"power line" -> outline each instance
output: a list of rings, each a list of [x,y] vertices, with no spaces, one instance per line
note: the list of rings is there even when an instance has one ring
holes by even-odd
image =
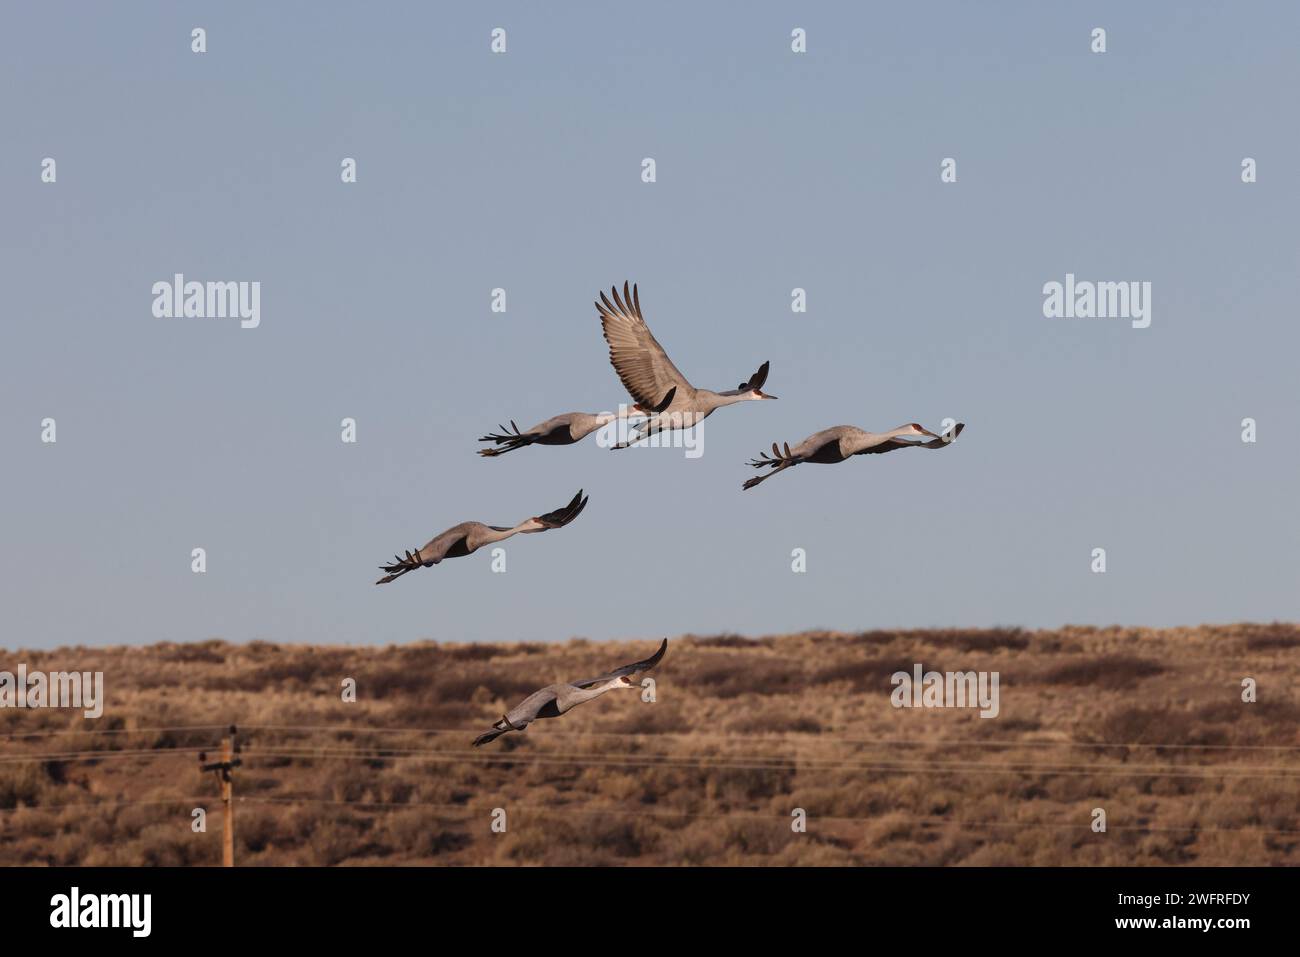
[[[160,733],[223,730],[229,725],[191,725],[186,726],[122,729],[93,729],[75,730],[71,729],[24,732],[9,730],[0,730],[0,735],[10,739],[70,735],[99,735]]]
[[[1249,766],[1239,770],[1225,770],[1198,766],[1194,771],[1122,769],[1107,767],[1078,766],[1078,770],[1052,765],[1027,765],[930,763],[924,764],[803,764],[788,762],[784,765],[733,761],[693,761],[689,759],[648,760],[640,758],[555,757],[551,755],[463,755],[435,751],[410,753],[345,751],[257,749],[245,753],[248,758],[293,758],[315,760],[348,760],[381,761],[416,760],[437,763],[521,763],[603,767],[750,770],[805,772],[849,772],[987,774],[1033,774],[1059,776],[1158,777],[1201,779],[1300,779],[1300,769],[1259,769]]]
[[[885,744],[922,747],[1030,747],[1122,748],[1232,750],[1263,750],[1300,751],[1300,745],[1254,745],[1139,742],[1099,742],[941,739],[937,740],[911,739],[853,738],[840,737],[832,732],[778,732],[785,740],[796,739],[793,743],[846,744]],[[241,725],[246,730],[323,732],[358,734],[414,734],[474,736],[482,729],[376,728],[342,725]],[[650,732],[610,732],[560,729],[547,729],[546,736],[637,738],[686,738],[698,740],[726,740],[746,739],[779,743],[783,738],[770,735],[742,733]]]
[[[777,732],[772,734],[676,732],[670,731],[638,732],[615,732],[592,730],[547,729],[547,736],[634,738],[688,738],[698,740],[754,740],[774,743],[807,741],[822,744],[883,744],[919,747],[1091,748],[1100,749],[1118,748],[1300,751],[1300,745],[1204,744],[1166,742],[1095,742],[993,739],[941,739],[851,738],[835,735],[831,732]],[[343,734],[413,734],[473,736],[481,729],[405,728],[389,728],[348,725],[242,725],[245,730],[316,732]],[[186,725],[128,729],[49,730],[26,732],[0,730],[0,736],[13,739],[55,736],[149,734],[225,730],[229,725]]]
[[[459,761],[477,764],[524,763],[604,767],[759,770],[803,772],[836,772],[1005,773],[1086,776],[1213,778],[1269,778],[1290,779],[1300,777],[1300,767],[1244,765],[1230,766],[1127,765],[1122,768],[1103,764],[1071,764],[1059,762],[929,761],[923,763],[830,761],[822,759],[761,755],[724,755],[702,756],[659,754],[635,755],[604,755],[564,751],[529,753],[488,754],[470,751],[397,748],[281,747],[256,748],[246,754],[251,758],[337,759],[375,761],[422,760],[446,763]],[[23,763],[81,762],[128,758],[147,758],[201,753],[209,749],[195,746],[124,750],[49,752],[0,756],[0,764]]]
[[[664,818],[684,818],[696,820],[753,821],[789,825],[792,818],[786,815],[723,812],[714,814],[683,811],[626,810],[605,808],[585,809],[567,806],[550,808],[507,804],[510,813],[607,817],[613,816]],[[935,826],[1091,829],[1090,821],[1051,822],[1047,821],[970,821],[939,816],[923,817],[901,817],[887,812],[877,817],[857,817],[808,815],[809,822],[859,825],[905,823]],[[280,804],[308,804],[391,809],[427,809],[464,812],[467,816],[483,814],[486,809],[457,804],[413,802],[404,803],[294,797],[242,797],[240,802]],[[1300,829],[1272,829],[1252,826],[1238,827],[1223,827],[1120,825],[1108,824],[1106,830],[1162,832],[1300,834]]]
[[[0,809],[0,813],[31,812],[35,813],[57,811],[68,809],[114,809],[133,806],[168,806],[210,801],[211,796],[191,797],[182,796],[170,799],[89,802],[26,805]]]
[[[325,745],[312,748],[285,744],[253,749],[252,754],[309,753],[324,756],[354,756],[379,760],[389,757],[433,756],[491,762],[502,762],[539,757],[559,759],[572,758],[621,764],[648,761],[674,762],[696,766],[709,766],[717,762],[741,762],[799,769],[807,768],[856,769],[867,765],[850,761],[780,755],[723,754],[719,755],[660,754],[606,755],[559,750],[555,751],[486,753],[476,750],[400,748],[396,747],[346,747]],[[1105,769],[1114,765],[1092,763],[1074,764],[982,760],[965,763],[1012,770],[1047,768],[1074,770]],[[1125,769],[1135,771],[1160,771],[1187,767],[1209,770],[1216,766],[1164,764],[1156,765],[1125,763]],[[1232,770],[1263,771],[1300,774],[1300,765],[1283,766],[1229,765]],[[927,761],[926,766],[934,766],[935,762]]]
[[[123,750],[100,750],[65,752],[38,752],[23,754],[0,755],[0,763],[42,763],[65,762],[71,763],[121,758],[138,758],[154,756],[167,756],[185,754],[195,754],[208,749],[201,747],[160,747],[162,748]]]

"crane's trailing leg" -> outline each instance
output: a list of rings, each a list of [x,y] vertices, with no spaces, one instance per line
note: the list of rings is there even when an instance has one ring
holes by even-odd
[[[638,433],[634,431],[622,442],[611,446],[611,450],[618,450],[630,447],[644,440],[654,436],[665,430],[661,428]]]
[[[507,715],[503,714],[501,718],[493,725],[491,730],[480,735],[473,742],[473,747],[479,747],[510,731],[522,732],[526,730],[526,724],[522,726],[517,726],[511,722]]]
[[[657,417],[664,413],[674,400],[677,390],[675,386],[669,390],[658,404],[649,409],[644,409],[639,404],[633,405],[630,415],[646,416],[648,421],[640,426],[647,431],[640,433],[632,431],[625,441],[611,446],[611,451],[629,447],[666,429],[664,425],[655,426],[659,421]]]

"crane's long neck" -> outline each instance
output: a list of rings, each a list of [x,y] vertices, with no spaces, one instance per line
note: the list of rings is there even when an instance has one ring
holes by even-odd
[[[696,406],[706,413],[722,407],[744,401],[749,401],[751,393],[746,392],[728,393],[719,393],[708,390],[700,389],[696,391],[695,400]]]
[[[531,519],[511,528],[505,528],[489,527],[488,531],[483,534],[481,544],[488,544],[501,541],[521,532],[528,531],[535,526]]]
[[[907,424],[883,433],[876,433],[861,431],[852,434],[847,443],[847,454],[853,454],[863,449],[879,445],[899,436],[911,433],[911,425]]]
[[[565,710],[584,702],[600,696],[620,685],[619,679],[612,680],[586,689],[576,689],[565,696],[566,700]]]

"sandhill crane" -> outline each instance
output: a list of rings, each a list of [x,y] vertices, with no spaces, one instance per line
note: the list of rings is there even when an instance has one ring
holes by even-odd
[[[591,433],[620,418],[618,413],[593,414],[578,412],[556,415],[522,433],[511,419],[511,430],[499,425],[500,433],[492,433],[480,438],[479,442],[494,442],[498,447],[479,450],[478,454],[487,457],[494,457],[531,444],[550,445],[567,445],[576,443]],[[674,386],[657,406],[644,411],[639,405],[632,406],[627,412],[627,416],[645,416],[664,411],[671,403],[677,391]]]
[[[473,745],[479,747],[510,731],[524,731],[533,720],[559,717],[577,705],[615,689],[636,687],[630,676],[654,667],[664,656],[668,641],[663,639],[657,651],[649,658],[623,666],[603,675],[584,680],[550,685],[532,694],[504,715],[487,731],[481,734],[474,740]]]
[[[463,522],[443,532],[415,551],[407,551],[404,557],[396,556],[392,564],[380,566],[387,574],[375,583],[380,584],[387,583],[419,567],[430,567],[447,558],[462,557],[469,555],[484,545],[504,540],[516,534],[534,533],[565,526],[575,519],[585,507],[587,500],[580,489],[570,502],[562,508],[527,520],[513,527],[490,526],[479,522]]]
[[[609,345],[610,361],[627,391],[642,408],[649,408],[670,388],[676,388],[675,397],[664,412],[651,416],[640,434],[634,433],[613,448],[624,448],[660,431],[690,428],[719,408],[742,401],[778,398],[760,391],[770,368],[766,360],[751,377],[733,390],[718,392],[693,387],[676,367],[650,331],[642,316],[637,287],[625,281],[622,299],[615,287],[611,289],[613,302],[602,292],[596,306],[601,318],[603,333]]]
[[[956,439],[964,428],[964,423],[958,423],[947,433],[941,437],[915,423],[910,423],[884,433],[870,433],[852,426],[837,426],[815,433],[792,449],[786,444],[783,451],[773,442],[771,457],[764,453],[747,463],[757,468],[771,467],[772,473],[747,480],[741,488],[750,489],[786,469],[805,462],[832,464],[842,462],[854,455],[880,453],[911,447],[931,449],[943,448]],[[930,442],[910,441],[900,437],[917,435],[933,437]]]

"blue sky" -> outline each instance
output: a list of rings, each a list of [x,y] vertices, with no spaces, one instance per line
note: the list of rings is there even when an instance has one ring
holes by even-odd
[[[1292,438],[1297,332],[1297,8],[1290,4],[665,4],[10,4],[0,31],[0,203],[7,312],[0,334],[0,437],[4,450],[1,647],[204,639],[352,642],[652,637],[690,632],[1073,623],[1154,625],[1299,617],[1298,450]],[[478,459],[476,438],[500,422],[614,408],[626,397],[607,359],[592,298],[625,278],[638,282],[646,320],[695,385],[729,389],[768,359],[776,401],[723,409],[708,420],[700,459],[665,449],[610,453],[593,442]],[[877,430],[949,417],[969,424],[955,447],[806,466],[742,494],[750,455],[841,422]],[[494,575],[486,551],[374,588],[377,563],[466,518],[504,525],[561,505],[582,486],[591,504],[569,529],[507,541],[508,572]],[[151,284],[179,272],[192,279],[261,282],[261,323],[153,318]],[[1065,277],[1152,283],[1152,324],[1044,318],[1042,286]],[[493,27],[507,29],[508,53],[488,52]],[[358,183],[340,183],[342,157],[358,160]],[[358,420],[357,444],[339,441],[341,418]],[[792,28],[808,30],[808,53],[790,52]],[[1089,52],[1091,29],[1107,29],[1107,53]],[[957,159],[957,183],[939,182],[942,158]],[[208,53],[190,52],[193,27],[207,29]],[[507,289],[507,313],[489,311],[492,288]],[[40,443],[43,418],[57,419],[57,444]],[[790,312],[792,288],[807,289],[808,312]],[[207,549],[207,573],[190,572],[193,547]],[[57,160],[57,183],[40,182],[42,158]],[[1240,182],[1246,156],[1258,160],[1258,183]],[[642,158],[656,159],[657,183],[640,182]],[[791,549],[806,549],[807,573],[791,573]],[[1090,572],[1094,547],[1107,549],[1107,573]],[[1258,442],[1240,441],[1244,417],[1258,421]]]

